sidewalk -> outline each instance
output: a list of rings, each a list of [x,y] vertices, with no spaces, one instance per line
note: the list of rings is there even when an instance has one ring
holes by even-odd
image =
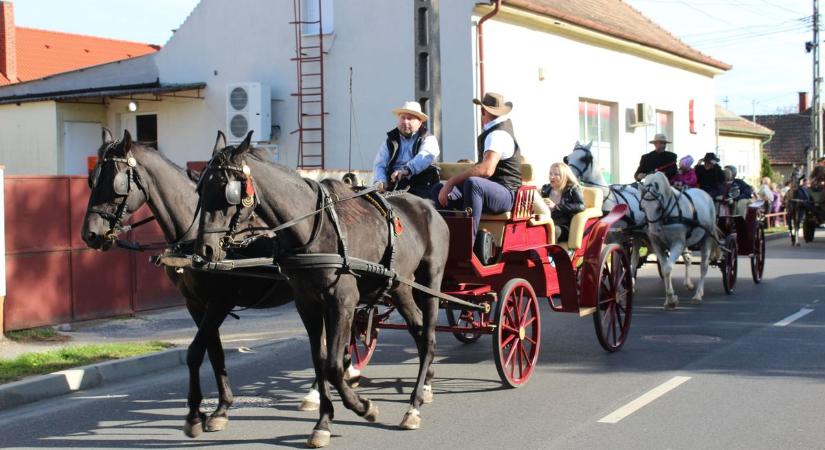
[[[0,410],[46,398],[62,395],[81,389],[86,389],[140,374],[172,368],[185,363],[186,350],[196,331],[196,327],[184,306],[142,313],[130,317],[107,319],[75,323],[61,328],[60,334],[69,338],[65,342],[19,343],[5,339],[0,341],[0,357],[13,358],[23,353],[40,352],[76,345],[126,342],[159,341],[173,343],[176,348],[157,353],[120,360],[114,360],[45,375],[30,377],[16,382],[0,385]],[[237,351],[301,337],[306,334],[293,303],[276,308],[255,310],[251,309],[238,312],[239,320],[228,316],[220,330],[224,349],[227,354]]]

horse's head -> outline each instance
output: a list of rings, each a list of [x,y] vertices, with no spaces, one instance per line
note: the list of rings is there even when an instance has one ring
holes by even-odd
[[[200,197],[200,228],[196,244],[197,252],[208,261],[218,261],[224,258],[226,250],[233,241],[240,224],[246,223],[252,216],[258,202],[250,170],[245,160],[250,148],[252,132],[237,146],[229,146],[223,133],[219,131],[211,160],[201,175],[198,190]]]
[[[592,175],[594,168],[594,158],[591,151],[592,141],[586,145],[582,144],[577,140],[571,153],[563,158],[563,162],[569,165],[577,177],[581,180],[591,181]]]
[[[663,214],[663,211],[673,195],[673,188],[671,187],[667,178],[662,172],[655,172],[646,176],[642,181],[642,185],[640,189],[641,197],[640,205],[645,212],[649,221],[651,216],[659,215]]]
[[[103,128],[102,135],[103,142],[98,151],[98,160],[88,180],[91,191],[81,235],[87,246],[96,249],[108,250],[113,244],[128,218],[147,201],[148,197],[137,162],[133,154],[133,143],[130,133],[126,130],[122,139],[115,141],[109,129]]]

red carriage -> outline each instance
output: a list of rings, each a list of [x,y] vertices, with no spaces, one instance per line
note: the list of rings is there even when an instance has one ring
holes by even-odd
[[[556,242],[552,219],[533,214],[533,200],[538,194],[534,186],[522,186],[516,193],[513,210],[509,213],[482,216],[481,226],[494,236],[497,251],[494,261],[484,266],[473,251],[471,241],[472,219],[467,212],[442,212],[451,232],[449,259],[442,285],[442,293],[464,301],[460,303],[442,296],[441,307],[445,309],[448,324],[438,326],[437,331],[450,332],[460,341],[467,343],[476,341],[483,335],[491,333],[494,356],[499,375],[506,385],[517,387],[527,382],[538,359],[541,336],[539,297],[547,298],[550,308],[555,311],[592,315],[598,341],[609,352],[618,351],[627,339],[632,311],[632,275],[626,250],[618,244],[604,244],[610,226],[625,214],[626,206],[621,204],[603,218],[601,208],[602,192],[584,187],[586,210],[573,218],[568,242]],[[388,319],[395,308],[389,300],[378,305],[357,310],[351,341],[351,354],[356,368],[364,368],[377,346],[378,329],[405,329],[406,325],[391,323]],[[450,164],[442,168],[442,175],[447,171],[460,169],[460,165]],[[525,171],[529,179],[530,169],[526,164]]]

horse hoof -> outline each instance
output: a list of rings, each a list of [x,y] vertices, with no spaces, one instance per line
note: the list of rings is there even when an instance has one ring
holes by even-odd
[[[319,430],[315,429],[312,433],[307,441],[307,446],[311,448],[320,448],[329,445],[331,433],[325,430]]]
[[[377,405],[370,400],[368,400],[368,407],[366,412],[363,417],[369,422],[376,422],[379,414],[379,410]]]
[[[361,378],[361,376],[359,375],[345,380],[349,385],[351,388],[355,388],[359,387]]]
[[[224,416],[211,416],[206,422],[204,427],[204,431],[209,432],[214,432],[221,431],[225,429],[228,423],[228,417]]]
[[[694,304],[701,304],[702,302],[702,298],[692,298],[691,303]]]
[[[420,414],[418,410],[413,408],[407,411],[404,416],[399,426],[401,429],[410,430],[415,430],[420,428],[421,423]]]
[[[422,391],[422,402],[425,404],[429,404],[433,402],[434,398],[432,390],[425,387]]]
[[[665,311],[674,310],[677,308],[678,303],[665,303],[664,306]]]
[[[320,406],[320,402],[304,398],[298,408],[299,411],[315,411],[319,410]]]
[[[184,427],[184,432],[187,437],[192,438],[197,438],[202,433],[203,429],[201,422],[196,422],[194,423],[187,421]]]

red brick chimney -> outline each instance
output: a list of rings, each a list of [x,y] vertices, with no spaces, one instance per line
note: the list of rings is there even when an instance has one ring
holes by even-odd
[[[13,83],[18,82],[17,72],[15,27],[13,11],[13,4],[9,1],[0,1],[0,72]]]
[[[799,114],[803,114],[808,108],[807,92],[800,92],[799,91],[798,96],[799,101],[798,102]]]

